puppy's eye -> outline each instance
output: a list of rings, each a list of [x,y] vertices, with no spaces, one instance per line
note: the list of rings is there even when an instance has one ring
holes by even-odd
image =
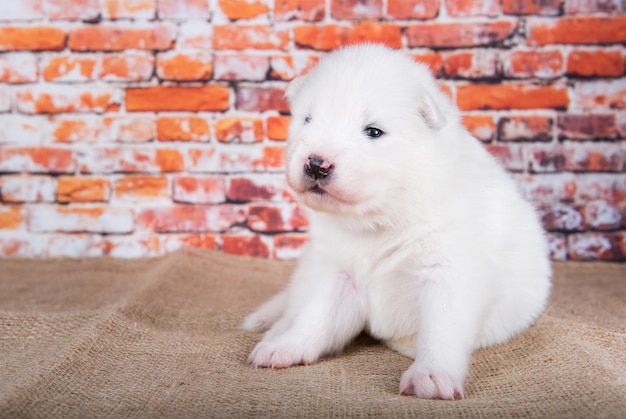
[[[304,118],[304,123],[307,124],[309,124],[310,123],[312,118],[310,117],[312,116],[308,115]]]
[[[374,127],[366,127],[363,132],[367,136],[373,139],[381,137],[384,133],[382,130]]]

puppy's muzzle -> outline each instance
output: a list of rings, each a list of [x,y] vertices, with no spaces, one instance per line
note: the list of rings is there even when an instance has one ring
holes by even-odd
[[[320,180],[325,178],[329,176],[333,169],[333,165],[327,161],[317,156],[310,156],[307,161],[304,165],[304,172],[307,176],[316,180]]]

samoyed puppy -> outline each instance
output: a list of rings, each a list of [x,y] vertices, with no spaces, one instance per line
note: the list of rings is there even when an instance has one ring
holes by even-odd
[[[363,330],[414,361],[400,379],[400,393],[424,398],[461,399],[472,350],[503,342],[531,325],[545,307],[551,284],[551,268],[545,236],[533,207],[522,198],[510,176],[461,124],[459,111],[439,89],[428,69],[399,51],[369,44],[343,48],[326,56],[309,73],[292,81],[286,92],[292,111],[286,155],[286,179],[301,204],[310,209],[310,240],[287,288],[246,318],[243,325],[246,330],[266,333],[249,356],[249,363],[259,367],[283,368],[298,364],[311,364],[325,355],[339,352]]]

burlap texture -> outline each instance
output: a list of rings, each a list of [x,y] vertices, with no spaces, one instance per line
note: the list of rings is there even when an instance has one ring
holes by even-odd
[[[161,417],[495,417],[626,417],[626,265],[591,263],[564,263],[555,265],[555,286],[549,308],[534,327],[506,344],[475,352],[465,388],[464,401],[431,401],[398,395],[399,376],[412,362],[363,335],[342,354],[311,365],[278,370],[255,369],[244,362],[260,336],[238,329],[244,316],[283,286],[294,264],[236,257],[196,250],[185,250],[159,259],[126,261],[105,258],[85,260],[0,260],[0,418],[8,417]]]

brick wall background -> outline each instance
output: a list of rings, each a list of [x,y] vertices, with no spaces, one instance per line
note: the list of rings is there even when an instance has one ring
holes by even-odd
[[[544,224],[549,231],[554,259],[626,260],[626,19],[622,0],[362,0],[0,0],[0,256],[101,256],[134,257],[164,254],[185,245],[219,249],[225,252],[277,258],[295,258],[306,239],[307,219],[283,185],[283,159],[288,111],[282,95],[288,81],[311,65],[328,50],[357,41],[381,42],[402,49],[428,64],[445,89],[464,111],[465,124],[516,177],[524,193],[539,205]]]

